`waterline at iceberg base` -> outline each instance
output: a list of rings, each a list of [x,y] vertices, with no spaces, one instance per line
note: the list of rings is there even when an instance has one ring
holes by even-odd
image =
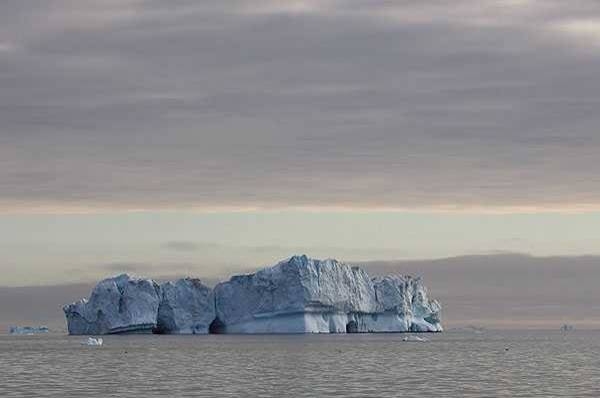
[[[138,279],[125,274],[103,280],[96,285],[88,299],[84,299],[64,307],[69,334],[95,334],[142,333],[185,334],[229,333],[234,334],[273,333],[357,333],[380,332],[442,332],[440,316],[441,306],[437,301],[428,298],[428,293],[420,278],[396,275],[371,279],[364,270],[331,259],[323,260],[312,259],[304,256],[295,256],[252,274],[234,276],[228,281],[219,283],[212,290],[196,279],[187,278],[161,285],[150,279]]]

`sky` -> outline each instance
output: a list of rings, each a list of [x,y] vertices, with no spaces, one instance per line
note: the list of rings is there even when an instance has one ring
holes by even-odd
[[[49,0],[3,0],[0,9],[0,287],[85,282],[122,271],[154,276],[190,273],[212,278],[269,264],[296,253],[354,261],[429,259],[475,254],[524,253],[540,257],[600,255],[600,3],[596,1],[473,0],[455,1],[265,1]]]

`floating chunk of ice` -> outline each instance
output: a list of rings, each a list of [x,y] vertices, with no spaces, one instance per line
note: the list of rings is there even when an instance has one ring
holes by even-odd
[[[33,327],[29,326],[11,326],[9,329],[9,333],[12,335],[31,335],[44,333],[48,333],[49,331],[48,327],[46,326]]]
[[[102,346],[103,344],[103,339],[101,338],[88,337],[87,339],[81,342],[82,345],[91,346]]]
[[[425,342],[429,341],[429,340],[423,337],[422,337],[410,335],[403,337],[402,341],[407,342]]]

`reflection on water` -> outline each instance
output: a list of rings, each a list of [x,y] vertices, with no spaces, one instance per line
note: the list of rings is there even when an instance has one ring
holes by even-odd
[[[503,396],[507,397],[600,396],[600,332],[574,330],[565,339],[560,332],[488,332],[483,333],[449,332],[427,336],[428,342],[405,342],[402,334],[350,335],[235,336],[231,335],[189,336],[104,336],[104,345],[100,347],[81,346],[81,337],[53,335],[41,336],[0,336],[0,397],[117,397],[121,396],[280,397],[316,397],[320,396],[359,397],[371,396],[382,397],[462,397]]]

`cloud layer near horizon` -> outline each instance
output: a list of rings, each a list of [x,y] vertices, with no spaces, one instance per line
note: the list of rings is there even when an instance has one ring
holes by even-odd
[[[123,208],[227,208],[309,206],[374,208],[457,207],[567,207],[600,206],[599,160],[600,90],[600,3],[592,1],[494,1],[418,2],[292,1],[202,1],[103,1],[99,2],[7,0],[0,4],[0,201],[1,210],[32,211],[39,207],[62,209],[92,207]]]

